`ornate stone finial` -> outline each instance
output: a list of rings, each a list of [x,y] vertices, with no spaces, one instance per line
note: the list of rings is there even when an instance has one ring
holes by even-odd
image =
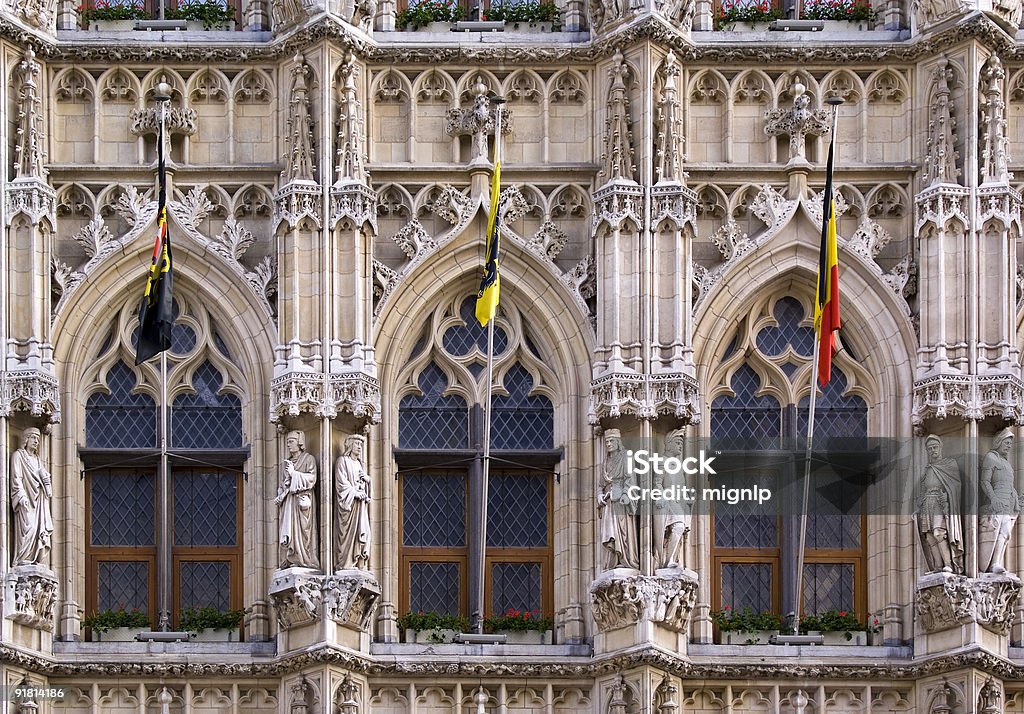
[[[982,165],[981,177],[982,183],[1006,183],[1013,178],[1008,169],[1008,151],[1009,141],[1005,133],[1006,128],[1005,105],[1003,94],[1003,83],[1005,72],[998,56],[992,55],[983,66],[981,73],[982,115],[981,127],[982,139],[981,153]]]
[[[340,700],[338,707],[339,714],[359,714],[359,703],[357,698],[359,693],[359,688],[353,680],[349,672],[346,674],[338,690],[336,700]]]
[[[806,136],[821,136],[829,132],[832,126],[832,112],[825,109],[809,110],[810,98],[806,93],[806,87],[799,81],[795,81],[791,89],[793,96],[793,108],[789,110],[781,109],[767,110],[765,116],[766,122],[764,130],[767,135],[774,136],[785,135],[789,136],[789,164],[806,162],[805,153]]]
[[[679,705],[676,699],[678,692],[678,688],[675,684],[669,677],[665,677],[655,691],[655,712],[658,714],[676,714],[679,710]]]
[[[361,107],[356,97],[355,76],[357,68],[352,53],[347,52],[339,71],[342,84],[341,91],[339,126],[337,141],[338,146],[336,171],[337,177],[336,185],[354,183],[368,184],[370,177],[365,165],[365,159],[362,143],[362,123]]]
[[[1001,688],[992,677],[989,677],[980,691],[976,710],[978,714],[1000,714],[1003,710]]]
[[[930,108],[926,154],[922,179],[925,186],[947,183],[956,184],[960,172],[957,167],[958,153],[955,149],[956,139],[956,121],[953,111],[949,82],[953,77],[953,72],[945,58],[941,58],[933,76],[935,91],[934,98]]]
[[[617,51],[613,58],[613,63],[609,70],[611,82],[608,98],[608,117],[606,121],[605,151],[602,156],[602,174],[608,183],[619,179],[634,181],[635,167],[633,161],[634,153],[630,128],[630,111],[628,95],[625,80],[629,72],[621,52]]]
[[[492,106],[488,92],[488,87],[478,75],[472,90],[472,105],[469,109],[452,108],[447,111],[445,132],[451,136],[468,135],[472,136],[472,155],[470,165],[489,165],[487,137],[494,134],[498,112],[501,112],[501,132],[503,136],[512,131],[511,112],[504,103]]]
[[[313,147],[311,138],[314,134],[314,122],[309,110],[308,79],[312,71],[302,55],[298,53],[294,57],[295,65],[291,68],[292,86],[290,104],[291,110],[288,122],[289,144],[285,168],[281,176],[282,184],[298,181],[316,183]]]
[[[44,146],[45,142],[42,126],[41,100],[38,93],[37,79],[41,72],[41,67],[35,60],[35,53],[30,47],[24,54],[14,71],[18,90],[18,105],[16,121],[17,142],[15,148],[17,158],[15,179],[37,178],[43,180],[47,174],[44,164],[46,157]]]
[[[675,53],[670,50],[665,59],[663,70],[664,86],[658,108],[657,127],[657,178],[659,183],[685,183],[686,174],[682,169],[682,157],[679,147],[682,138],[681,134],[679,113],[680,103],[678,97],[676,82],[680,74],[680,68]]]

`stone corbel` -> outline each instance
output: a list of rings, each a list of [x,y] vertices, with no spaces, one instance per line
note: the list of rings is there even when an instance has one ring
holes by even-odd
[[[359,631],[369,631],[372,625],[373,618],[381,593],[379,584],[368,571],[347,571],[325,578],[323,588],[325,616],[340,625]]]
[[[920,578],[917,585],[917,615],[925,631],[931,634],[967,624],[976,623],[993,632],[1004,636],[1008,635],[1014,622],[1015,606],[1022,587],[1021,580],[1010,573],[994,574],[987,573],[974,578],[947,573],[932,573]]]
[[[320,618],[320,609],[323,602],[323,594],[324,576],[305,568],[291,568],[276,571],[270,587],[269,594],[277,614],[279,627],[283,630],[312,623]]]
[[[635,572],[620,569],[604,572],[590,587],[592,613],[600,631],[604,632],[630,626],[645,620],[656,623],[676,632],[685,633],[696,598],[698,579],[695,572],[687,570],[662,570],[652,576],[641,575]]]
[[[32,565],[22,565],[14,568],[8,573],[6,585],[8,595],[5,599],[5,617],[17,623],[41,630],[52,631],[54,627],[53,610],[58,595],[58,582],[54,573],[44,566]]]

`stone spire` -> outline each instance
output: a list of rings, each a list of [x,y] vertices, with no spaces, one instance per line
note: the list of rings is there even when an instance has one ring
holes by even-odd
[[[1003,84],[1005,72],[998,57],[994,55],[988,59],[981,71],[982,114],[981,123],[981,183],[1008,183],[1013,177],[1008,170],[1008,140],[1005,134],[1006,124]]]
[[[628,94],[624,81],[628,71],[621,53],[617,51],[613,58],[613,64],[609,71],[611,82],[608,103],[608,116],[606,123],[605,151],[602,157],[602,173],[606,181],[611,182],[617,179],[634,180],[635,168],[633,157],[632,135],[630,129],[630,112]]]
[[[15,179],[46,179],[44,139],[41,126],[42,122],[41,102],[36,81],[42,71],[32,49],[28,49],[15,69],[18,92],[18,110],[16,120],[16,129],[17,141],[15,149],[17,159]]]
[[[679,110],[680,106],[676,83],[681,71],[674,52],[670,50],[665,59],[663,70],[664,78],[664,86],[658,107],[657,126],[657,179],[659,183],[685,183],[686,174],[682,170],[682,155],[679,148],[682,138],[680,128]]]
[[[339,126],[337,140],[336,185],[355,183],[368,184],[370,177],[365,165],[362,130],[363,126],[361,108],[356,96],[355,77],[356,67],[353,55],[347,52],[339,71],[341,82],[341,96],[339,106]]]
[[[282,184],[298,181],[316,182],[313,148],[311,138],[314,132],[314,123],[309,111],[308,80],[312,70],[299,53],[295,57],[296,63],[291,71],[292,85],[290,104],[290,118],[288,122],[289,144],[285,168],[282,174]]]
[[[958,154],[955,149],[956,137],[956,120],[953,114],[949,81],[952,77],[952,70],[944,57],[939,63],[933,77],[933,83],[936,87],[934,99],[929,109],[930,113],[923,179],[923,185],[928,186],[944,183],[956,184],[960,172],[957,165]]]

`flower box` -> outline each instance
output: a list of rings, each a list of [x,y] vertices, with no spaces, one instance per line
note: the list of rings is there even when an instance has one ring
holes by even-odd
[[[459,631],[452,629],[429,629],[419,630],[405,629],[405,640],[407,643],[428,644],[436,644],[440,643],[447,644],[452,643]]]
[[[538,631],[540,630],[521,630],[517,631],[503,630],[496,630],[494,634],[504,634],[506,637],[505,644],[520,645],[546,645],[552,643],[552,630]]]
[[[752,631],[738,630],[731,630],[729,631],[720,632],[720,644],[737,645],[770,644],[771,637],[779,634],[780,630],[756,630]]]
[[[188,20],[186,23],[186,30],[192,32],[215,31],[234,31],[235,27],[235,21],[231,20],[213,24],[207,28],[202,21],[196,20]]]
[[[824,638],[823,645],[828,646],[866,646],[868,643],[868,633],[865,631],[835,631],[823,632],[811,631],[807,634],[819,634]],[[847,637],[848,633],[850,636],[849,640]]]
[[[192,640],[196,642],[240,642],[240,628],[229,629],[223,628],[205,628],[195,632]]]
[[[149,628],[129,627],[116,627],[102,631],[92,630],[92,637],[93,641],[108,642],[131,642],[136,641],[136,636],[140,633],[149,631]]]
[[[115,32],[134,31],[136,26],[136,20],[132,19],[126,20],[91,20],[89,23],[90,30],[102,32]]]
[[[506,24],[506,31],[510,31],[524,33],[536,33],[551,32],[553,27],[553,22],[515,22]]]

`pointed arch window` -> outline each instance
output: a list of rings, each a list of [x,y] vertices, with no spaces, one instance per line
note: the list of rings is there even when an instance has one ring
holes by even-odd
[[[813,330],[807,317],[810,307],[794,297],[784,297],[757,307],[742,323],[717,371],[720,379],[727,378],[729,387],[712,399],[710,434],[715,449],[766,451],[801,448],[806,439],[808,402],[807,388],[813,344]],[[713,609],[732,608],[784,614],[796,608],[795,581],[799,516],[767,514],[717,503],[714,508],[712,543],[714,578]],[[837,476],[816,470],[809,505],[801,603],[803,613],[812,614],[834,609],[866,615],[865,515],[855,508],[856,500],[840,483]],[[815,445],[831,450],[864,449],[868,412],[865,400],[850,389],[850,381],[841,364],[834,365],[832,379],[816,403]],[[769,475],[758,473],[758,478],[774,477],[773,492],[779,494],[784,483],[801,484],[792,464]]]
[[[436,310],[432,322],[413,350],[400,382],[406,384],[399,406],[396,457],[400,474],[400,610],[469,615],[479,606],[470,600],[478,578],[484,578],[484,612],[488,615],[514,609],[553,615],[552,491],[554,466],[560,459],[560,451],[554,448],[554,411],[551,399],[553,376],[541,360],[518,311],[504,304],[495,331],[495,381],[501,384],[492,397],[491,466],[487,499],[487,543],[483,547],[478,536],[483,499],[480,451],[482,445],[486,334],[474,317],[475,296],[451,301]],[[482,546],[486,556],[483,573],[475,566]]]
[[[170,583],[171,627],[175,626],[182,610],[211,606],[223,611],[242,607],[242,471],[247,454],[243,429],[240,375],[209,312],[181,297],[175,304],[177,319],[168,358],[169,444],[171,452],[168,494],[158,490],[159,441],[157,416],[159,388],[157,372],[149,365],[130,367],[137,332],[136,303],[125,306],[84,379],[94,381],[86,400],[85,444],[79,449],[86,471],[86,505],[87,613],[123,608],[144,610],[157,627],[157,590],[161,581]],[[170,562],[159,562],[157,545],[163,537],[169,541]],[[168,512],[167,524],[159,523],[164,501]]]

